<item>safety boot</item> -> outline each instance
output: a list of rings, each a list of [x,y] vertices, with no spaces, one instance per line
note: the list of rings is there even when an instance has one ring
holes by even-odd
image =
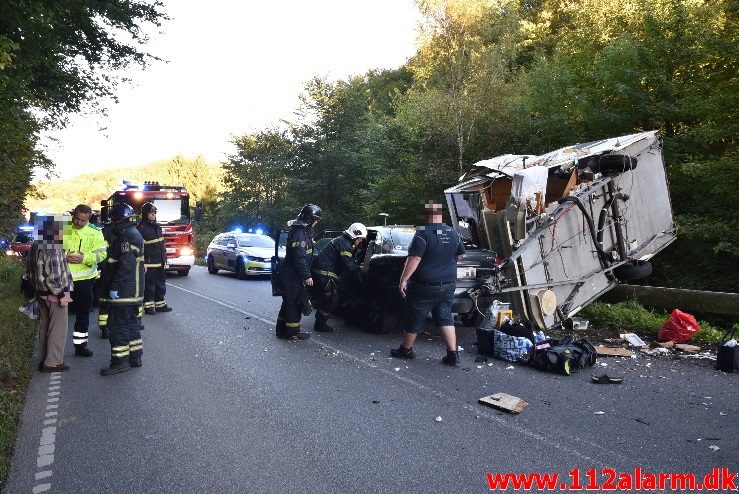
[[[442,358],[442,362],[444,365],[453,366],[457,366],[460,360],[459,361],[459,356],[458,351],[455,351],[447,350],[447,355]]]
[[[107,376],[115,374],[130,371],[131,367],[128,360],[113,358],[108,368],[102,368],[100,372],[102,376]]]
[[[107,327],[103,327],[102,329],[101,327],[101,338],[108,339],[110,336],[110,331]]]
[[[130,367],[135,368],[143,367],[142,366],[142,358],[140,357],[130,357],[129,361],[130,365]]]
[[[165,306],[157,307],[156,306],[155,311],[158,312],[169,312],[173,310],[172,308],[167,305],[163,305]]]
[[[74,345],[75,347],[75,356],[84,357],[89,357],[93,356],[93,352],[89,349],[88,349],[86,344],[77,344],[79,345]]]
[[[319,332],[324,332],[328,333],[332,332],[336,329],[335,328],[325,323],[320,325],[318,324],[314,325],[314,331]]]
[[[145,308],[144,311],[145,314],[150,315],[154,315],[158,312],[153,308]]]
[[[392,357],[406,359],[415,359],[415,353],[412,348],[405,348],[402,344],[396,349],[391,349],[390,354]]]

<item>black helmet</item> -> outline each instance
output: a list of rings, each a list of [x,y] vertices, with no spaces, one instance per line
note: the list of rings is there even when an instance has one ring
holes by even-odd
[[[312,224],[316,219],[320,220],[322,216],[321,208],[316,205],[312,204],[306,204],[301,210],[297,218],[297,221],[307,224]]]
[[[142,215],[143,218],[146,219],[146,217],[149,213],[153,211],[155,214],[157,211],[157,209],[155,205],[151,202],[146,202],[142,207],[141,211]]]
[[[110,216],[114,223],[118,223],[129,220],[134,217],[134,211],[132,207],[125,203],[120,202],[113,205],[111,209]]]

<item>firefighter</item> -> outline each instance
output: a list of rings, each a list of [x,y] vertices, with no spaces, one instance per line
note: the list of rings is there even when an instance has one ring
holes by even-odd
[[[110,334],[107,324],[108,318],[108,304],[102,300],[103,296],[99,293],[100,297],[98,315],[98,325],[101,331],[101,338],[108,339]],[[115,224],[109,221],[102,225],[102,234],[108,246],[112,245],[115,238]],[[141,324],[143,313],[143,304],[138,307],[137,315],[140,326],[140,330],[144,330],[144,325]],[[99,269],[102,273],[104,262],[99,265]],[[102,289],[98,285],[98,291],[102,293]]]
[[[290,227],[287,240],[286,253],[280,272],[283,291],[283,300],[277,319],[276,334],[278,338],[289,339],[309,339],[310,333],[300,331],[300,321],[302,314],[310,314],[310,303],[307,289],[313,285],[310,268],[313,249],[312,228],[320,221],[322,213],[320,208],[313,204],[307,204],[302,209],[297,218]]]
[[[143,238],[145,246],[144,253],[146,272],[145,276],[144,313],[152,315],[158,312],[168,312],[173,309],[165,303],[166,285],[166,277],[164,269],[166,264],[166,251],[162,229],[156,222],[156,215],[157,209],[152,202],[147,202],[141,207],[142,218],[137,227]]]
[[[132,367],[141,367],[143,346],[137,314],[143,300],[144,280],[144,242],[133,221],[134,215],[133,208],[126,203],[115,203],[111,209],[111,217],[115,227],[115,237],[109,251],[109,256],[102,277],[102,286],[108,308],[108,317],[107,326],[110,332],[111,358],[109,367],[101,369],[101,375],[105,376],[128,371]]]
[[[89,222],[92,211],[90,207],[84,204],[80,204],[75,207],[72,217],[72,228],[68,230],[64,236],[63,246],[66,253],[66,258],[74,280],[74,309],[76,314],[73,332],[73,340],[76,356],[89,357],[94,353],[87,347],[88,341],[89,315],[93,299],[93,286],[98,275],[98,263],[102,262],[107,256],[107,244],[100,229]]]
[[[348,289],[349,276],[358,274],[362,269],[354,260],[354,250],[367,238],[367,228],[361,223],[353,223],[340,236],[333,239],[312,261],[311,268],[314,284],[311,291],[317,309],[314,330],[320,332],[330,332],[335,329],[327,324],[330,314],[336,310],[340,304],[340,282],[342,290]]]

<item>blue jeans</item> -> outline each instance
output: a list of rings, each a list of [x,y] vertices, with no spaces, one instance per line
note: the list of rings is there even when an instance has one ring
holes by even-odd
[[[454,320],[451,311],[455,288],[455,282],[438,286],[425,286],[411,281],[408,285],[404,314],[405,320],[405,331],[409,333],[418,333],[424,329],[426,316],[431,312],[434,323],[438,326],[454,326]]]

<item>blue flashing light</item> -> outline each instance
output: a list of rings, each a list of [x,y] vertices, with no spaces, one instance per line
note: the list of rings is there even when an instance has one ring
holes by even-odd
[[[258,228],[255,230],[255,234],[259,235],[263,235],[264,233],[263,229],[259,228]]]
[[[34,230],[34,226],[30,225],[24,225],[18,227],[18,230],[26,232],[29,232]]]
[[[252,229],[250,227],[248,230],[248,233],[252,233]]]
[[[233,233],[237,233],[238,234],[242,233],[242,229],[239,227],[237,227],[232,230]]]

